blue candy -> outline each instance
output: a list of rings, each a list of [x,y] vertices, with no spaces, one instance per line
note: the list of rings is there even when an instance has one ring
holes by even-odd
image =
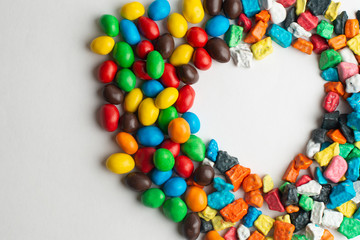
[[[261,9],[260,8],[258,0],[242,0],[243,8],[243,10],[245,14],[247,17],[251,17],[255,16],[255,14],[259,13]]]
[[[183,118],[189,123],[191,134],[193,134],[197,133],[200,129],[200,121],[196,114],[195,114],[191,112],[186,112],[182,115],[182,119]]]
[[[186,192],[187,186],[186,182],[183,178],[179,177],[175,177],[170,179],[164,184],[163,189],[163,190],[166,196],[171,197],[176,197],[180,196]]]
[[[360,220],[360,208],[354,213],[353,218],[359,220]]]
[[[226,206],[234,201],[235,197],[232,193],[228,191],[233,190],[234,186],[228,183],[227,183],[222,179],[218,177],[214,179],[214,188],[219,191],[209,194],[208,197],[208,206],[214,209],[219,210],[220,210]]]
[[[162,132],[158,127],[154,126],[146,126],[141,128],[140,128],[137,133],[137,138],[139,143],[144,146],[150,147],[154,147],[159,145],[163,142],[164,138],[164,136]]]
[[[331,203],[327,204],[327,208],[332,209],[333,209],[337,207],[350,200],[356,196],[356,193],[353,186],[353,182],[347,180],[333,187],[332,191],[329,197]]]
[[[360,112],[360,93],[353,93],[351,97],[347,98],[347,100],[349,104],[354,110],[354,111],[359,112]]]
[[[230,20],[225,17],[221,15],[218,15],[213,17],[208,20],[205,26],[205,31],[206,31],[208,35],[215,37],[225,34],[225,33],[228,29],[230,25],[229,21]]]
[[[292,34],[288,31],[278,25],[274,24],[273,24],[268,31],[268,34],[271,38],[274,41],[282,47],[285,48],[291,46],[292,40]]]
[[[148,14],[149,18],[155,21],[161,20],[166,18],[169,14],[171,9],[170,6],[169,2],[166,0],[156,0],[151,3],[148,9]]]
[[[347,117],[347,126],[348,126],[353,129],[353,130],[358,131],[360,130],[360,113],[358,112],[354,112],[350,113]]]
[[[159,81],[155,80],[152,80],[148,81],[144,81],[144,82],[141,87],[141,89],[145,96],[149,97],[154,98],[165,88],[163,86]]]
[[[212,139],[209,143],[206,151],[206,157],[212,161],[215,162],[217,157],[218,152],[219,148],[218,150],[218,145],[216,141],[217,140]]]
[[[325,142],[321,144],[321,150],[320,148],[321,151],[325,149],[326,148],[331,145],[331,142]]]
[[[325,70],[321,73],[321,76],[324,80],[329,81],[337,82],[339,81],[339,77],[338,73],[337,68],[329,68]]]
[[[316,180],[320,183],[318,184],[324,185],[322,184],[327,184],[328,182],[324,177],[320,168],[318,167],[317,166],[315,172],[315,176]]]
[[[349,161],[348,162],[348,169],[345,176],[346,176],[347,179],[354,182],[355,181],[359,178],[360,174],[359,175],[360,163],[360,158],[354,158]]]
[[[150,178],[155,185],[159,185],[159,186],[165,183],[172,175],[172,170],[165,172],[155,169],[150,173]]]
[[[356,142],[360,141],[360,131],[354,131],[354,135],[355,141]]]
[[[253,227],[254,223],[257,219],[262,213],[261,211],[252,206],[249,206],[247,214],[244,216],[243,221],[243,225],[247,227],[248,228]]]
[[[135,45],[141,41],[140,34],[136,26],[132,21],[125,19],[124,19],[120,21],[120,31],[122,35],[124,40],[129,44],[131,45]]]

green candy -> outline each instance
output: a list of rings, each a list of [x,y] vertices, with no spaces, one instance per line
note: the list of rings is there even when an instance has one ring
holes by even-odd
[[[339,144],[340,153],[339,155],[345,159],[347,158],[350,153],[354,148],[355,147],[354,145],[349,143],[344,143],[346,144]]]
[[[124,42],[117,42],[114,47],[113,52],[113,56],[118,65],[123,68],[127,68],[131,67],[134,62],[134,55],[133,51],[131,47],[128,43]]]
[[[163,148],[159,148],[161,149],[156,150],[155,154],[154,152],[153,161],[155,166],[158,170],[166,172],[167,171],[169,171],[174,167],[175,161],[173,154],[167,149]]]
[[[279,188],[280,192],[283,192],[286,186],[290,184],[290,182],[286,182],[282,184]]]
[[[206,148],[204,142],[198,137],[194,135],[191,135],[187,142],[181,145],[181,151],[192,160],[195,161],[200,162],[204,160],[205,156]]]
[[[168,126],[171,121],[176,118],[178,118],[178,113],[175,107],[171,106],[170,107],[165,109],[161,110],[158,118],[158,124],[160,129],[166,134],[168,133]]]
[[[302,195],[299,202],[299,206],[305,210],[305,211],[309,211],[313,209],[314,200],[310,197],[306,195]]]
[[[119,23],[116,17],[111,15],[103,15],[100,19],[100,25],[102,29],[108,36],[113,37],[117,36],[119,33]]]
[[[233,47],[235,47],[241,42],[243,33],[243,27],[236,25],[231,25],[227,32],[225,34],[224,39],[226,43],[227,43],[230,48]]]
[[[146,68],[147,74],[153,79],[158,79],[163,75],[164,71],[164,61],[161,54],[157,51],[152,51],[147,55]]]
[[[310,240],[304,235],[300,235],[296,234],[292,236],[292,240]]]
[[[339,53],[332,49],[321,52],[321,55],[319,63],[319,66],[321,70],[325,70],[332,67],[336,67],[340,62],[341,64],[342,59],[341,55]]]
[[[129,69],[125,69],[127,68],[123,69],[122,69],[117,73],[116,78],[116,82],[119,88],[120,88],[126,92],[129,92],[135,88],[136,81],[136,77],[134,73]]]
[[[151,208],[159,208],[163,204],[165,200],[165,196],[164,192],[160,189],[156,188],[152,188],[147,190],[141,195],[141,201],[143,204],[144,205]]]
[[[330,39],[332,35],[334,30],[334,26],[330,23],[324,20],[323,20],[318,24],[317,29],[317,34],[323,37],[323,38]]]
[[[360,150],[358,148],[354,147],[350,154],[347,156],[346,160],[348,161],[354,158],[360,158]]]
[[[356,237],[360,235],[360,221],[356,219],[344,217],[339,229],[338,230],[339,232],[349,239],[355,238]]]
[[[178,197],[174,198],[173,198],[166,200],[163,206],[163,211],[166,217],[167,217],[173,221],[175,222],[179,222],[183,220],[185,217],[187,213],[187,208],[185,202]]]

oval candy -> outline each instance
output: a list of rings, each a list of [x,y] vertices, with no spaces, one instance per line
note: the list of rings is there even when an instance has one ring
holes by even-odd
[[[186,34],[186,40],[192,47],[197,48],[201,48],[205,46],[208,40],[208,38],[207,34],[204,29],[203,29],[199,27],[193,27],[189,29]]]
[[[158,26],[152,19],[145,17],[144,18],[143,16],[138,19],[137,24],[139,30],[142,35],[146,38],[150,40],[153,40],[159,37],[159,33],[160,34]]]
[[[141,39],[140,36],[140,34],[137,27],[132,21],[125,19],[124,19],[120,21],[120,31],[122,36],[125,41],[126,42],[131,45],[135,45],[139,43]]]
[[[212,58],[217,61],[221,63],[225,63],[230,61],[230,57],[231,57],[229,48],[225,41],[219,38],[213,38],[209,40],[206,45],[205,48],[211,57]]]
[[[172,54],[174,50],[175,46],[175,43],[173,38],[170,33],[166,33],[162,35],[156,40],[156,42],[154,48],[157,51],[162,55],[163,59],[165,59],[169,58]]]
[[[178,156],[180,152],[180,144],[174,142],[170,139],[168,139],[166,140],[162,143],[160,147],[163,148],[167,149],[173,154],[174,158]]]
[[[155,98],[160,92],[164,90],[164,88],[162,84],[159,81],[155,80],[149,80],[151,81],[146,81],[142,84],[141,89],[142,90],[144,95],[148,97]]]
[[[119,33],[119,25],[118,21],[116,17],[108,14],[104,14],[106,15],[101,16],[100,21],[100,25],[102,29],[108,36],[113,37],[117,36]]]
[[[178,88],[180,84],[180,81],[177,75],[175,67],[169,63],[165,63],[164,68],[164,72],[161,78],[160,79],[162,83],[165,87],[171,87]]]
[[[222,9],[223,0],[204,0],[203,3],[205,12],[212,16],[214,16],[219,15]]]
[[[190,127],[186,120],[182,118],[176,118],[171,121],[168,126],[168,134],[171,140],[176,143],[182,144],[186,142],[189,138],[191,133],[190,132]]]
[[[178,91],[176,88],[168,87],[170,88],[166,88],[161,92],[159,93],[155,100],[155,104],[157,108],[161,109],[165,109],[170,107],[171,106],[177,101],[179,92]]]
[[[129,187],[133,190],[138,192],[142,192],[150,188],[152,183],[149,177],[145,174],[141,172],[130,172],[126,177],[126,182]]]
[[[143,204],[144,205],[151,208],[158,208],[163,205],[163,204],[165,200],[165,195],[161,189],[156,188],[152,188],[147,190],[141,195],[141,201]]]
[[[185,112],[181,117],[183,118],[189,123],[191,134],[193,134],[197,133],[200,129],[200,121],[196,114],[195,114],[191,112]]]
[[[173,36],[177,38],[181,38],[185,36],[188,27],[186,19],[180,14],[178,13],[172,13],[168,18],[167,22],[167,26],[169,33]]]
[[[149,147],[155,147],[161,144],[164,139],[164,135],[163,134],[159,128],[155,126],[144,126],[146,127],[142,127],[138,130],[136,135],[138,140],[138,143],[144,146]]]
[[[240,1],[241,0],[225,0],[223,3],[223,10],[226,17],[230,19],[235,19],[239,17],[242,11],[242,5]]]
[[[119,71],[116,76],[116,83],[118,87],[126,92],[129,92],[133,90],[135,86],[136,82],[136,77],[134,73],[129,69],[124,68]]]
[[[124,109],[126,112],[130,112],[132,113],[136,112],[143,98],[143,96],[142,92],[139,88],[135,88],[129,92],[126,96],[124,102]]]
[[[106,101],[110,103],[115,105],[122,104],[125,96],[124,91],[119,88],[113,84],[109,84],[105,86],[104,87],[102,93],[105,100]]]
[[[152,20],[156,21],[164,19],[169,15],[171,9],[170,6],[169,2],[166,0],[154,0],[150,5],[148,9],[148,15]]]
[[[186,205],[183,200],[182,200],[178,197],[174,197],[176,198],[171,198],[165,201],[165,202],[163,206],[163,211],[166,217],[167,217],[170,219],[175,222],[180,222],[183,220],[187,213],[187,209]]]
[[[164,184],[167,180],[171,178],[173,172],[172,170],[166,171],[161,171],[155,168],[150,174],[150,177],[152,181],[154,184],[159,186]]]
[[[193,84],[197,82],[198,82],[199,78],[198,72],[197,71],[193,66],[189,64],[185,64],[178,67],[176,69],[177,76],[178,76],[180,80],[186,84]]]
[[[153,45],[150,41],[146,40],[141,40],[137,45],[135,49],[135,52],[138,57],[142,59],[146,59],[146,58],[148,54],[149,53],[154,50],[154,46]]]
[[[187,21],[193,24],[196,24],[202,21],[204,17],[204,10],[202,5],[201,0],[183,0],[183,15]]]
[[[145,126],[149,126],[155,123],[157,120],[159,114],[159,110],[155,105],[154,100],[151,98],[145,98],[141,103],[138,110],[138,115],[140,123]]]
[[[193,62],[196,68],[200,69],[201,70],[207,70],[211,67],[212,63],[212,60],[210,56],[207,51],[203,48],[197,48],[194,53],[193,56]]]
[[[166,172],[172,170],[173,166],[174,168],[175,161],[174,157],[171,152],[168,149],[160,148],[158,149],[157,149],[153,156],[153,159],[155,167],[160,171]]]
[[[162,75],[164,72],[164,61],[161,55],[158,51],[151,51],[147,56],[146,66],[146,70],[149,76],[153,79],[159,79]]]
[[[103,83],[108,83],[112,82],[116,74],[117,70],[117,66],[115,62],[110,60],[107,60],[100,65],[98,75],[99,80]]]
[[[189,44],[182,44],[175,49],[169,60],[172,65],[176,67],[181,65],[188,64],[192,57],[194,50]]]
[[[168,124],[174,119],[178,117],[178,113],[175,107],[171,106],[170,107],[165,109],[161,110],[159,115],[158,122],[159,127],[163,132],[167,134],[168,132]]]
[[[133,72],[135,75],[137,77],[143,80],[148,80],[153,79],[147,74],[146,67],[146,62],[142,60],[137,60],[139,61],[135,61],[132,67]]]
[[[106,161],[106,167],[112,172],[118,174],[122,174],[130,172],[135,167],[135,163],[133,158],[129,155],[124,153],[113,153]]]
[[[115,131],[118,127],[118,124],[120,116],[119,111],[115,105],[109,104],[104,104],[100,109],[100,122],[103,128],[107,131],[111,132]]]
[[[116,137],[116,141],[121,148],[124,152],[131,155],[136,153],[138,149],[138,145],[135,139],[131,134],[124,132],[119,132]]]
[[[184,85],[179,91],[179,96],[177,101],[175,104],[176,110],[180,113],[184,113],[188,111],[193,105],[195,97],[195,92],[193,88],[189,85]]]
[[[185,237],[190,240],[196,240],[200,234],[201,221],[200,218],[197,213],[193,212],[191,213],[189,213],[185,218],[183,222],[183,229]]]
[[[170,179],[164,184],[163,189],[164,192],[167,197],[178,197],[185,193],[187,186],[186,182],[183,178],[179,177],[174,177]]]
[[[198,212],[202,211],[206,208],[207,204],[207,196],[204,190],[198,187],[194,186],[190,186],[187,190],[185,196],[185,200],[186,204],[190,210],[194,212]]]
[[[91,43],[90,47],[91,51],[100,55],[106,55],[110,53],[113,50],[115,42],[114,39],[108,36],[102,36],[95,38]]]
[[[144,147],[142,148],[141,148],[136,152],[134,156],[135,164],[138,169],[144,173],[148,173],[149,172],[154,168],[153,159],[153,154],[155,153],[156,149],[151,147]]]
[[[143,5],[141,3],[137,2],[132,2],[125,4],[121,9],[120,13],[122,18],[124,18],[132,21],[138,18],[143,15],[144,15],[145,11],[145,9]]]
[[[133,133],[137,131],[140,125],[138,120],[135,114],[133,113],[126,112],[121,116],[120,121],[120,129],[124,131],[125,132],[129,133]]]
[[[205,31],[206,31],[208,35],[215,37],[221,36],[221,35],[225,34],[227,30],[228,30],[230,25],[229,21],[230,20],[225,17],[221,15],[218,15],[213,17],[208,20],[205,26]]]
[[[124,42],[117,42],[114,47],[113,54],[113,56],[116,62],[120,67],[125,68],[129,68],[133,64],[135,57],[134,59],[134,54],[132,49],[130,45],[128,43]]]

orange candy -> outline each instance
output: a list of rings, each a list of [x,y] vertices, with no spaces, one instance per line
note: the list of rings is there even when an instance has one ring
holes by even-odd
[[[326,229],[325,229],[322,237],[321,240],[334,240],[334,236],[329,232],[331,231],[329,231]]]
[[[347,141],[345,137],[343,135],[339,129],[334,130],[334,129],[327,131],[327,136],[335,142],[338,142],[340,144],[345,144]]]
[[[246,192],[248,192],[259,189],[262,187],[262,181],[260,177],[256,174],[251,174],[245,178],[243,182],[243,190]]]
[[[352,38],[359,34],[359,21],[356,19],[348,19],[345,25],[345,34],[348,39]]]
[[[226,177],[228,180],[234,187],[233,192],[237,191],[240,187],[244,179],[245,178],[250,174],[251,170],[238,164],[236,165],[226,172]]]
[[[176,143],[180,143],[181,144],[186,142],[189,138],[191,133],[190,132],[190,127],[188,123],[185,119],[181,118],[176,118],[171,121],[168,126],[168,133],[171,140]]]
[[[220,213],[226,221],[235,222],[239,221],[240,220],[247,214],[248,206],[242,198],[240,198],[233,202],[234,203],[229,204],[220,211]]]
[[[265,239],[264,235],[263,235],[259,232],[258,231],[254,231],[248,239],[249,240],[263,240]]]
[[[324,83],[324,88],[326,93],[330,92],[334,92],[340,94],[338,95],[343,96],[345,93],[345,89],[342,83],[340,82],[329,82],[325,84]]]
[[[268,24],[262,21],[258,21],[254,27],[253,27],[244,40],[244,42],[248,43],[250,44],[255,43],[261,40],[264,35],[265,35]]]
[[[347,43],[347,40],[345,35],[340,35],[338,36],[337,36],[333,38],[331,38],[328,42],[330,47],[334,49],[336,51],[345,47],[346,47]]]
[[[136,140],[135,139],[131,134],[125,132],[121,132],[117,134],[116,139],[117,142],[124,152],[131,155],[136,153],[138,149],[138,145]]]
[[[194,186],[198,187],[202,189],[205,187],[198,184],[194,181],[192,177],[191,177],[187,179],[186,180],[186,184],[189,186]]]
[[[295,48],[309,55],[311,55],[313,50],[313,44],[311,42],[301,38],[299,38],[291,45]]]
[[[293,183],[295,183],[297,178],[299,174],[299,172],[300,170],[295,169],[295,160],[293,160],[289,165],[289,166],[284,174],[282,179],[283,181],[287,181]]]
[[[292,205],[290,205],[286,207],[286,212],[290,214],[290,213],[294,213],[299,211],[300,210],[298,206]]]
[[[355,55],[355,57],[358,63],[360,64],[360,55]]]
[[[204,190],[200,188],[195,186],[192,186],[188,188],[185,195],[185,201],[189,209],[194,212],[198,212],[202,211],[206,208],[207,204],[207,196]]]
[[[263,197],[260,191],[261,190],[253,190],[255,191],[246,192],[245,195],[245,202],[249,205],[258,208],[262,207],[263,203]]]
[[[294,168],[297,170],[301,170],[299,169],[305,170],[312,164],[312,160],[307,157],[303,154],[299,153],[301,154],[296,155],[295,159],[294,160]]]
[[[264,21],[262,22],[267,23],[270,19],[270,15],[268,11],[266,10],[262,10],[262,11],[255,15],[255,18],[256,22],[260,21]]]
[[[223,240],[225,239],[221,237],[217,231],[213,230],[211,231],[210,231],[205,235],[205,239],[203,240]]]
[[[295,229],[295,227],[294,225],[289,223],[276,220],[274,226],[274,239],[277,240],[291,240],[292,238],[293,233]]]

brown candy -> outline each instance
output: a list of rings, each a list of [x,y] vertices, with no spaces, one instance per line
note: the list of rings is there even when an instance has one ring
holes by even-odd
[[[204,8],[206,13],[207,13],[212,16],[219,15],[221,11],[223,2],[223,0],[204,0],[203,3]]]
[[[205,47],[211,57],[215,60],[221,63],[225,63],[229,61],[230,61],[230,50],[228,46],[225,41],[219,38],[211,38],[207,43]]]
[[[117,104],[122,104],[124,100],[124,91],[112,84],[109,84],[103,87],[103,96],[106,101],[112,104],[119,105]]]
[[[163,59],[165,59],[169,58],[172,54],[174,50],[175,45],[173,37],[168,33],[164,33],[166,34],[161,35],[156,41],[154,48],[157,51],[162,55]]]
[[[193,66],[189,64],[185,64],[176,68],[176,72],[179,79],[186,84],[188,84],[190,85],[195,83],[198,82],[199,78],[198,72],[197,71]]]
[[[202,186],[206,186],[211,184],[213,181],[215,174],[214,170],[211,166],[205,165],[200,165],[195,171],[193,177],[194,181],[198,184]]]
[[[189,213],[185,218],[183,222],[183,228],[185,237],[189,240],[196,240],[200,233],[201,221],[197,213],[193,212],[191,213]]]
[[[133,133],[137,131],[139,127],[139,122],[135,114],[133,113],[129,113],[127,112],[123,114],[123,115],[120,119],[120,128],[125,132],[129,133]]]
[[[225,0],[223,4],[223,10],[226,17],[232,19],[238,18],[242,11],[242,6],[240,0]]]
[[[152,183],[149,177],[145,174],[141,172],[131,172],[133,173],[129,173],[126,177],[126,181],[127,185],[135,191],[140,192],[144,191],[150,188]]]

